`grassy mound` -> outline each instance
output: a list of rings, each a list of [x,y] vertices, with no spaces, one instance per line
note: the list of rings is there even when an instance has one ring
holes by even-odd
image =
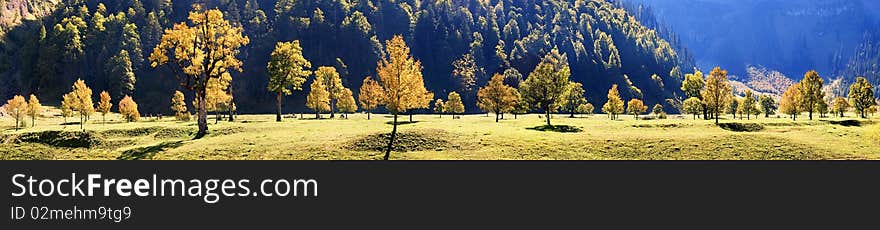
[[[406,132],[399,132],[396,137],[393,145],[392,150],[396,152],[421,151],[428,150],[441,150],[451,144],[442,137],[446,136],[444,132],[439,130],[428,132],[424,131]],[[347,149],[358,151],[385,151],[390,137],[390,133],[380,133],[378,134],[373,134],[358,138],[346,145]]]
[[[155,133],[154,137],[158,139],[183,138],[194,136],[196,132],[196,130],[191,128],[164,128],[159,130]]]
[[[528,128],[526,129],[532,130],[548,132],[547,131],[553,132],[568,133],[575,133],[584,131],[581,128],[573,126],[565,125],[541,125],[543,126],[539,126]]]
[[[82,132],[84,131],[44,131],[42,132],[37,132],[21,134],[21,135],[17,137],[15,141],[19,143],[32,143],[43,144],[55,147],[84,148],[90,148],[98,146],[102,144],[105,138],[99,133],[92,131]]]
[[[764,126],[760,124],[752,123],[721,123],[717,125],[723,129],[736,132],[755,132],[760,131],[764,129]]]
[[[841,125],[841,126],[852,127],[857,127],[862,126],[862,123],[858,120],[844,120],[840,121],[829,121],[830,124]]]
[[[115,129],[103,131],[102,134],[109,137],[134,137],[147,136],[157,132],[164,128],[158,127],[140,127],[142,128],[126,129]]]

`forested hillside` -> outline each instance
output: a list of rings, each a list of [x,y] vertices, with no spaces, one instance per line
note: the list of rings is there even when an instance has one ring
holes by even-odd
[[[681,58],[676,50],[682,44],[672,45],[664,39],[675,36],[657,32],[656,25],[644,26],[622,6],[602,0],[587,1],[537,0],[446,0],[432,1],[410,0],[315,0],[311,1],[201,0],[65,0],[46,16],[13,24],[5,24],[0,57],[0,96],[36,94],[47,104],[57,105],[76,79],[81,78],[97,92],[107,90],[115,99],[131,93],[144,113],[170,113],[171,98],[179,86],[177,80],[168,69],[150,67],[147,58],[161,38],[163,30],[185,20],[194,3],[202,3],[209,9],[221,9],[226,19],[243,28],[251,43],[241,49],[239,59],[244,61],[243,72],[233,72],[233,93],[238,111],[242,113],[263,113],[273,111],[275,95],[267,90],[268,78],[266,67],[271,52],[278,41],[301,40],[304,55],[316,70],[318,66],[334,66],[341,73],[343,85],[357,91],[365,76],[375,76],[377,62],[384,54],[384,41],[399,33],[412,48],[414,57],[421,61],[426,85],[436,96],[456,91],[461,94],[469,112],[476,112],[476,89],[486,84],[494,72],[503,74],[507,83],[515,86],[529,74],[545,54],[557,47],[567,58],[572,71],[571,80],[584,84],[586,98],[595,104],[603,102],[612,84],[619,84],[624,99],[641,98],[649,105],[681,100],[680,84],[683,73],[692,71],[693,61],[686,52]],[[295,112],[303,109],[305,93],[295,92],[285,98],[284,111]]]

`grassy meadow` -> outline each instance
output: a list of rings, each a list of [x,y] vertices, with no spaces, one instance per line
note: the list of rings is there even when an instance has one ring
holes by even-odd
[[[561,114],[553,116],[553,125],[566,125],[580,132],[540,131],[544,121],[538,114],[521,115],[516,119],[510,114],[496,124],[493,115],[466,115],[454,120],[448,115],[414,115],[414,122],[400,125],[401,139],[390,159],[425,160],[464,159],[469,160],[717,160],[812,160],[837,159],[880,159],[880,148],[873,125],[876,120],[856,119],[853,114],[843,118],[816,118],[809,122],[805,115],[796,122],[786,118],[733,119],[726,114],[720,122],[730,124],[727,129],[715,125],[714,121],[694,120],[688,115],[673,115],[666,119],[636,120],[631,116],[621,116],[620,120],[612,121],[605,115],[583,115],[573,118]],[[224,121],[214,124],[213,115],[209,117],[209,136],[194,141],[195,121],[180,122],[166,116],[161,120],[146,118],[134,123],[124,123],[118,114],[109,114],[105,125],[98,113],[85,125],[86,133],[80,132],[77,124],[62,125],[61,117],[38,118],[36,127],[13,130],[14,121],[8,117],[1,118],[0,159],[169,159],[245,159],[250,160],[273,159],[374,160],[382,158],[386,135],[391,131],[390,116],[375,113],[369,121],[365,113],[349,115],[349,119],[311,119],[314,115],[305,114],[305,119],[287,118],[281,123],[274,122],[274,115],[239,115],[233,123]],[[403,116],[399,119],[406,122],[409,117]],[[76,116],[67,121],[79,121]]]

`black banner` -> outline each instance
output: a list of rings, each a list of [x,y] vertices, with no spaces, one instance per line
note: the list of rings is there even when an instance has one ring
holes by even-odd
[[[844,213],[850,221],[835,223],[836,227],[876,219],[880,209],[880,190],[877,185],[880,162],[716,162],[686,161],[678,162],[608,161],[327,161],[174,161],[148,162],[90,161],[3,161],[4,176],[2,190],[5,207],[3,229],[50,229],[77,227],[92,229],[218,228],[222,229],[282,226],[286,229],[351,229],[487,228],[491,229],[512,228],[563,229],[579,228],[601,222],[610,222],[618,227],[645,225],[655,226],[713,220],[711,226],[727,226],[731,224],[763,220],[782,222],[780,226],[802,225]],[[68,193],[69,184],[56,185],[59,180],[87,178],[89,174],[100,174],[99,183],[107,179],[136,181],[141,178],[151,187],[153,179],[179,179],[203,190],[201,196],[160,196],[145,188],[140,196],[133,192],[121,197],[114,187],[93,189],[93,196],[86,196],[88,180],[84,181],[82,196],[60,196],[57,192]],[[234,196],[219,195],[214,203],[207,202],[204,195],[207,187],[188,183],[194,179],[203,183],[215,179],[219,182],[214,193],[221,193],[223,180],[232,180]],[[38,196],[22,195],[28,176],[37,181],[27,192],[36,192]],[[300,194],[283,196],[285,187],[293,187],[297,180]],[[53,196],[40,196],[39,192],[49,193],[49,183],[54,183]],[[105,214],[103,218],[85,216],[92,211]],[[247,180],[247,194],[236,183]],[[273,196],[265,196],[259,187],[265,187]],[[288,180],[287,185],[274,186],[278,180]],[[42,179],[49,179],[40,191],[39,185]],[[259,186],[266,179],[272,180],[266,186]],[[315,180],[307,185],[304,179]]]

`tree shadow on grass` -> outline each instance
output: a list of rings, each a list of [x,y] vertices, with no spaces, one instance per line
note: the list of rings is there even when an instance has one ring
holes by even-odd
[[[584,131],[581,128],[573,126],[565,125],[540,125],[542,126],[531,127],[526,129],[533,130],[546,132],[550,132],[571,133],[576,133]]]
[[[150,159],[158,153],[181,146],[183,144],[182,141],[171,141],[167,142],[163,142],[156,145],[149,146],[132,149],[124,151],[117,159],[122,160],[133,160]]]
[[[418,121],[398,121],[397,124],[400,125],[414,124],[420,122]],[[387,121],[389,122],[384,122],[389,125],[393,125],[393,121]]]

